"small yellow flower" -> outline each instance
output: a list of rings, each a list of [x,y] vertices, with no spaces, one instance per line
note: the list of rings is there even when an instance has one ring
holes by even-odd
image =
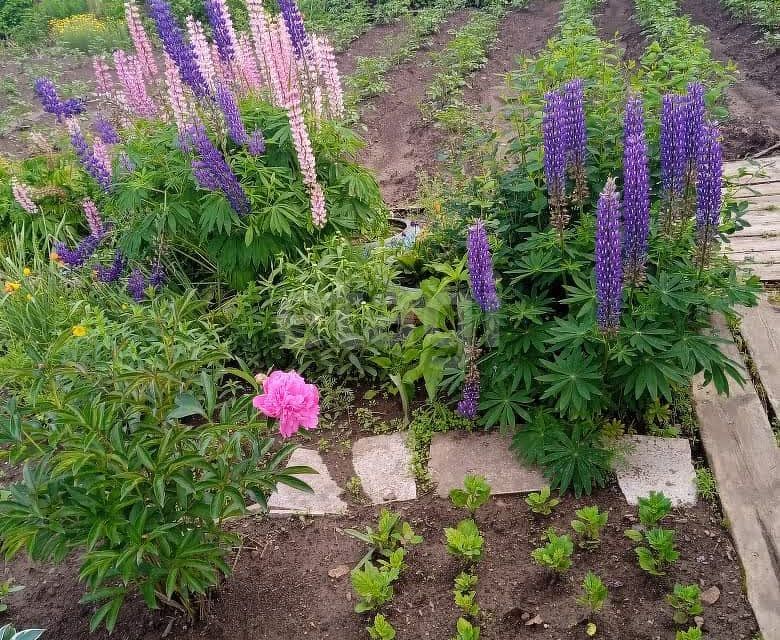
[[[33,296],[31,294],[27,294],[26,296],[26,300],[28,301],[32,301],[33,300]]]
[[[4,292],[8,294],[13,294],[21,288],[21,284],[17,282],[7,281],[4,286]]]
[[[77,325],[72,328],[71,332],[74,337],[84,337],[87,333],[87,328],[82,325]]]
[[[32,273],[31,269],[28,267],[24,267],[23,270],[23,275],[26,277],[30,276]]]
[[[57,252],[53,250],[50,254],[50,259],[55,262],[57,263],[61,263],[62,262],[61,258]]]

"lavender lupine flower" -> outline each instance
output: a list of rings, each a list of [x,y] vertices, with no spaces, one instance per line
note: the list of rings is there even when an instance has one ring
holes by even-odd
[[[183,82],[190,86],[196,96],[201,97],[208,95],[209,91],[206,81],[198,67],[194,49],[191,43],[186,40],[184,33],[176,19],[169,3],[165,0],[148,0],[150,17],[154,20],[160,39],[167,54],[174,61]]]
[[[697,202],[696,218],[697,238],[701,261],[702,265],[719,228],[722,203],[723,172],[722,165],[723,161],[720,129],[715,124],[705,123],[702,130],[702,140],[698,150],[696,167],[697,171],[696,180]]]
[[[682,218],[682,208],[689,166],[688,149],[688,142],[689,138],[687,97],[675,94],[663,95],[662,102],[661,131],[660,135],[661,151],[661,175],[666,205],[664,228],[669,231],[675,218]]]
[[[595,248],[595,266],[597,309],[597,320],[600,330],[606,334],[615,334],[619,328],[622,298],[623,277],[621,255],[620,210],[620,202],[614,178],[609,178],[600,196],[597,209]]]
[[[568,145],[568,136],[566,118],[562,94],[554,91],[546,93],[542,126],[544,150],[544,167],[551,212],[551,224],[562,234],[565,227],[568,222],[568,217],[565,213],[566,165]]]
[[[457,413],[463,417],[474,421],[478,416],[478,411],[480,395],[480,374],[478,364],[480,351],[475,345],[470,345],[465,348],[467,368],[462,391],[462,396],[457,406]]]
[[[627,134],[624,144],[623,177],[623,213],[624,217],[623,238],[623,251],[624,271],[626,279],[635,284],[641,283],[644,278],[644,271],[647,252],[650,218],[650,185],[648,159],[648,147],[644,133],[643,107],[640,97],[632,96],[628,101],[625,115],[624,134]]]
[[[310,47],[309,37],[304,24],[302,16],[295,0],[278,0],[279,7],[295,54],[297,58],[303,58]]]
[[[704,98],[704,88],[702,84],[698,82],[693,82],[688,85],[687,90],[686,106],[687,134],[687,157],[692,169],[695,165],[698,150],[703,140],[704,133],[706,109]]]
[[[247,146],[249,153],[255,156],[262,155],[265,151],[265,140],[262,131],[256,128],[250,136]]]
[[[78,158],[84,168],[99,184],[103,190],[108,191],[111,186],[111,176],[101,161],[97,158],[84,137],[78,124],[75,120],[68,119],[68,126],[71,143]]]
[[[571,166],[575,184],[573,196],[576,201],[582,204],[587,198],[588,193],[585,166],[587,139],[584,108],[584,87],[582,79],[575,79],[566,84],[563,91],[563,106],[566,117],[566,134],[567,158]]]
[[[153,266],[150,274],[149,281],[150,285],[159,290],[167,281],[167,274],[164,267],[158,259]]]
[[[134,172],[136,167],[132,160],[126,152],[122,152],[119,156],[119,163],[121,167],[125,172],[130,173]]]
[[[202,188],[214,191],[218,190],[223,192],[234,210],[240,215],[248,214],[251,207],[247,196],[237,178],[230,168],[221,152],[215,147],[209,138],[204,127],[200,125],[190,128],[188,137],[196,156],[192,162],[193,172],[198,183]]]
[[[484,312],[498,311],[500,304],[497,293],[492,261],[486,228],[482,220],[478,220],[468,229],[467,248],[467,254],[469,278],[473,298]]]
[[[212,36],[217,48],[219,57],[226,63],[230,63],[235,57],[237,43],[235,41],[235,33],[233,28],[232,21],[227,8],[223,0],[205,0],[204,4],[205,12],[212,29]]]
[[[222,84],[218,84],[216,88],[215,96],[218,105],[224,117],[228,134],[235,144],[242,146],[249,142],[249,137],[244,126],[234,94],[228,88]]]
[[[90,229],[90,235],[98,238],[102,238],[106,231],[101,215],[95,203],[91,199],[87,198],[82,203],[83,210]]]
[[[99,265],[96,269],[96,275],[99,281],[105,283],[112,283],[119,279],[126,266],[127,260],[119,250],[116,250],[111,264],[108,266]]]
[[[78,243],[74,249],[70,249],[65,243],[59,242],[55,244],[54,249],[60,260],[66,265],[72,268],[76,268],[81,266],[93,256],[103,236],[95,236],[90,234]]]
[[[115,127],[107,120],[101,117],[95,121],[93,127],[94,131],[105,144],[118,144],[121,140]]]
[[[75,98],[70,98],[64,101],[60,100],[55,85],[50,79],[44,77],[40,77],[35,80],[34,86],[34,90],[45,112],[56,115],[58,120],[66,119],[84,112],[86,108],[82,100]]]
[[[137,302],[143,301],[146,297],[146,280],[140,269],[133,269],[128,279],[127,286],[128,294]]]

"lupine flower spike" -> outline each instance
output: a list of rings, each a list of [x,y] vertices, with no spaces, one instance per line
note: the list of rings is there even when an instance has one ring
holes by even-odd
[[[467,242],[467,255],[469,278],[473,298],[484,312],[493,312],[499,309],[500,303],[497,293],[492,261],[486,228],[480,219],[469,228]]]
[[[696,221],[698,258],[701,270],[710,255],[717,236],[721,213],[723,180],[722,173],[722,153],[721,136],[719,128],[713,124],[707,123],[703,126],[701,143],[698,149],[696,182],[697,200]]]
[[[552,91],[546,94],[542,126],[543,132],[544,156],[544,168],[547,186],[550,211],[550,224],[558,231],[559,237],[563,240],[563,233],[569,219],[565,209],[566,191],[567,132],[563,98],[559,92]]]
[[[582,79],[575,79],[565,85],[563,93],[564,109],[566,116],[566,141],[568,149],[567,156],[574,182],[573,198],[582,208],[588,196],[588,189],[585,163],[586,159],[587,135],[584,108],[584,88]]]
[[[619,329],[622,300],[623,279],[621,249],[620,216],[620,202],[614,178],[609,178],[599,198],[597,210],[595,248],[595,269],[597,308],[597,322],[600,329],[605,335],[615,335]]]
[[[146,280],[140,269],[132,270],[127,283],[127,289],[130,296],[137,302],[143,301],[146,297]]]
[[[67,119],[84,112],[86,108],[82,100],[75,98],[70,98],[64,101],[60,100],[58,93],[54,84],[49,78],[41,77],[34,82],[34,90],[45,112],[50,113],[56,116],[58,120]]]
[[[472,344],[465,348],[466,354],[467,369],[462,389],[462,396],[457,406],[457,413],[463,417],[473,421],[478,417],[478,413],[480,394],[480,374],[478,364],[480,350]]]
[[[118,250],[117,250],[110,265],[108,266],[99,265],[96,269],[96,276],[99,281],[105,283],[111,283],[117,281],[126,267],[127,262],[122,253]]]
[[[21,182],[15,177],[15,176],[11,178],[11,187],[14,198],[21,208],[31,214],[34,214],[38,212],[38,207],[33,200],[29,186]]]
[[[643,108],[641,98],[631,95],[626,106],[624,127],[623,194],[623,257],[625,280],[637,286],[644,280],[650,219],[650,187],[648,161],[648,148],[644,132]]]

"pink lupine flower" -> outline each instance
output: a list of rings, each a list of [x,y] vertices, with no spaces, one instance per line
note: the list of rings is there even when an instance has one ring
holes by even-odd
[[[324,193],[319,183],[315,181],[310,189],[310,193],[312,210],[312,217],[314,226],[318,228],[323,228],[327,221],[327,213]]]
[[[319,393],[317,387],[313,384],[307,384],[303,378],[295,371],[286,372],[280,371],[273,371],[263,382],[263,394],[256,396],[253,400],[253,405],[266,416],[279,419],[279,432],[283,438],[288,438],[295,434],[302,427],[308,431],[317,427],[319,414]]]
[[[106,231],[101,215],[95,203],[90,199],[88,198],[83,200],[82,205],[87,222],[90,229],[90,234],[95,237],[102,237]]]
[[[124,98],[127,104],[139,117],[152,117],[157,114],[157,107],[149,96],[144,82],[141,64],[137,56],[129,54],[118,49],[113,55],[117,75],[122,85]]]
[[[202,24],[191,15],[186,18],[186,24],[189,38],[194,50],[196,64],[200,72],[206,81],[209,88],[213,91],[215,84],[215,68],[210,47]]]
[[[344,114],[344,103],[343,90],[333,48],[327,38],[323,36],[315,36],[312,40],[316,65],[320,76],[324,81],[327,95],[330,117],[341,118]]]
[[[100,137],[96,136],[93,141],[93,153],[97,162],[98,162],[109,176],[112,172],[112,163],[109,151],[107,147]]]
[[[271,37],[269,19],[264,9],[262,0],[246,0],[249,22],[249,27],[255,52],[261,71],[265,77],[266,82],[271,88],[275,97],[282,91],[275,84],[279,81],[272,72],[271,45]]]
[[[95,56],[93,59],[93,67],[99,97],[111,97],[114,93],[114,82],[112,78],[109,66],[102,57]]]
[[[237,60],[240,67],[244,83],[251,90],[260,88],[262,84],[261,77],[257,62],[252,47],[250,37],[246,34],[242,34],[238,39]]]
[[[143,74],[151,80],[157,76],[158,71],[151,43],[147,34],[142,24],[138,8],[132,0],[128,0],[125,4],[125,14],[128,30],[134,45],[138,59],[142,67]]]
[[[172,59],[165,53],[165,74],[167,94],[173,117],[180,135],[184,136],[189,127],[195,124],[195,117],[192,109],[184,91],[184,86],[177,68]]]
[[[34,214],[38,212],[38,207],[32,199],[31,191],[29,186],[21,182],[14,176],[11,179],[11,183],[12,193],[19,206],[30,214]]]

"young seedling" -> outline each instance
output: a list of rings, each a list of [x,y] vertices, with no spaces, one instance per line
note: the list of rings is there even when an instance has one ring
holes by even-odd
[[[463,558],[467,563],[472,564],[478,562],[482,555],[484,543],[484,539],[480,533],[478,528],[473,519],[459,521],[457,528],[447,528],[444,530],[447,542],[446,543],[447,551],[451,554]]]
[[[453,591],[456,606],[460,608],[465,616],[474,619],[479,615],[480,609],[478,605],[475,601],[476,593],[475,589],[478,581],[477,576],[462,571],[455,579],[455,587]]]
[[[480,631],[479,627],[474,627],[467,619],[460,617],[457,622],[457,634],[453,640],[479,640],[480,635]]]
[[[379,516],[376,530],[367,526],[365,532],[361,532],[354,529],[346,529],[345,533],[368,544],[371,548],[357,566],[357,568],[373,558],[375,553],[388,558],[398,548],[421,543],[424,538],[415,534],[408,522],[402,521],[400,515],[386,509],[382,509]]]
[[[467,509],[473,519],[477,509],[485,504],[491,495],[491,487],[483,476],[471,475],[467,475],[464,480],[464,489],[453,489],[449,495],[454,506]]]
[[[396,636],[396,632],[392,626],[383,615],[377,614],[374,619],[373,625],[366,628],[369,634],[370,640],[395,640]]]
[[[395,569],[378,569],[372,562],[366,561],[361,568],[354,569],[351,573],[351,580],[353,588],[359,599],[355,607],[355,612],[360,613],[376,609],[392,599],[394,591],[392,585],[399,575],[399,571]]]
[[[608,513],[601,513],[597,506],[590,506],[577,510],[575,513],[578,519],[573,520],[570,524],[579,537],[579,546],[585,548],[594,548],[599,546],[601,530],[606,526],[608,519]]]
[[[5,598],[12,594],[22,590],[26,587],[22,585],[13,585],[13,580],[8,580],[0,583],[0,613],[5,612],[8,608],[8,604],[4,602]]]
[[[589,571],[586,575],[582,584],[583,594],[576,601],[589,609],[590,615],[598,612],[603,608],[608,594],[608,590],[599,576],[594,573]]]
[[[636,543],[646,542],[648,547],[640,546],[635,549],[640,568],[652,575],[658,576],[665,575],[665,570],[680,558],[675,548],[675,531],[657,528],[644,532],[645,533],[632,529],[625,531],[625,535]]]
[[[671,512],[672,502],[661,492],[657,492],[651,491],[648,497],[638,499],[638,513],[641,524],[648,529],[653,527]]]
[[[560,499],[551,497],[551,490],[549,485],[545,485],[538,493],[532,493],[527,496],[525,500],[532,512],[540,515],[549,516],[552,512],[553,508],[560,503]]]
[[[667,594],[666,599],[667,603],[674,609],[673,619],[676,624],[683,625],[687,623],[689,619],[701,614],[703,612],[703,608],[700,597],[700,590],[697,584],[683,585],[675,584],[672,594]]]
[[[677,631],[676,635],[675,640],[702,640],[703,636],[702,632],[699,628],[695,627],[691,627],[686,631]]]
[[[559,536],[551,529],[546,532],[548,543],[544,546],[536,549],[532,551],[532,557],[538,564],[547,569],[552,571],[556,575],[561,575],[570,569],[572,562],[571,558],[574,547],[571,538],[567,535]]]

